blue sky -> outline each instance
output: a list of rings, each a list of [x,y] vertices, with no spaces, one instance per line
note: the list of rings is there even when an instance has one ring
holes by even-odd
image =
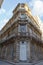
[[[31,10],[33,15],[38,16],[39,16],[42,21],[43,21],[43,0],[4,0],[4,1],[1,8],[0,9],[0,31],[2,28],[12,16],[14,14],[12,12],[18,3],[27,3]]]

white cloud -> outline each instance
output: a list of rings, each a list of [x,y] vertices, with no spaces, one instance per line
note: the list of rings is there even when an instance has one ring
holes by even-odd
[[[4,19],[3,22],[6,23],[8,22],[8,19]]]
[[[0,31],[8,21],[12,16],[12,9],[11,9],[8,11],[7,11],[3,8],[1,8],[0,11],[0,15],[3,15],[4,12],[4,16],[0,21]]]
[[[30,7],[32,8],[32,12],[34,16],[36,16],[43,17],[43,0],[31,0],[29,3]],[[39,23],[41,31],[42,31],[42,36],[43,34],[43,23],[40,19],[39,17],[38,19]]]
[[[37,15],[41,17],[42,15],[43,17],[43,1],[41,0],[31,0],[33,1],[29,2],[29,4],[32,8],[32,11],[33,15]]]
[[[0,29],[1,30],[8,21],[10,19],[6,19],[5,17],[5,19],[0,21],[1,22]],[[2,24],[2,22],[3,22],[3,23]]]
[[[0,14],[2,14],[6,12],[7,11],[3,8],[0,9]]]

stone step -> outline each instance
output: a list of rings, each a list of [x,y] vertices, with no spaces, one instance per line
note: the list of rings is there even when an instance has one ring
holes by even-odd
[[[15,63],[15,65],[34,65],[31,63]]]

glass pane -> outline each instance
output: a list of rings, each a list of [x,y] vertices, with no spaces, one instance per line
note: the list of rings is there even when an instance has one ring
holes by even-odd
[[[27,19],[26,14],[21,14],[20,18],[25,19],[26,17]]]

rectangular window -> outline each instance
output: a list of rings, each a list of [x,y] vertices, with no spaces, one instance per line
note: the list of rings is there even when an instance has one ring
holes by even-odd
[[[23,33],[27,32],[27,28],[26,24],[20,24],[19,27],[19,32],[25,32]]]
[[[27,15],[25,14],[21,14],[20,18],[22,19],[26,19],[27,17]]]

